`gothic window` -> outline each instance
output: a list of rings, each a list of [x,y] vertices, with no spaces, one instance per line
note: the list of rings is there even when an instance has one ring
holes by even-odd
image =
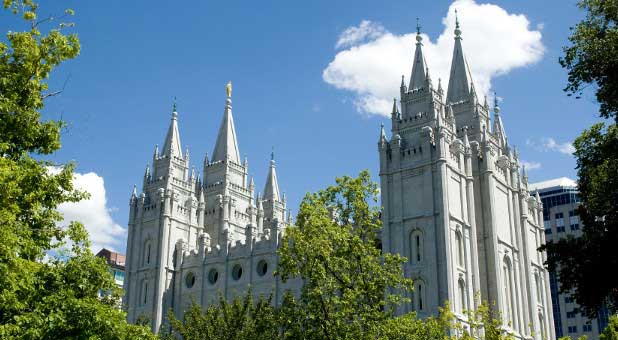
[[[208,278],[209,283],[213,285],[218,281],[218,277],[219,275],[217,270],[213,268],[209,271]]]
[[[539,303],[542,303],[543,300],[542,295],[542,290],[540,278],[538,273],[535,273],[535,280],[537,291],[537,298]]]
[[[506,321],[512,325],[515,320],[515,306],[513,284],[512,266],[509,258],[505,256],[503,263],[503,272],[504,296],[506,311],[505,315],[506,317]]]
[[[240,279],[242,275],[242,268],[240,264],[237,264],[233,267],[232,272],[232,278],[236,281]]]
[[[465,283],[463,279],[460,279],[458,283],[459,297],[459,311],[463,313],[467,310],[467,299],[466,288]]]
[[[191,288],[194,286],[196,279],[195,274],[194,276],[193,272],[188,272],[185,277],[185,281],[187,288]]]
[[[457,253],[457,263],[459,266],[464,267],[465,259],[465,255],[462,235],[460,231],[456,231],[455,237],[456,241]]]
[[[424,285],[423,281],[419,279],[415,281],[414,292],[412,299],[413,308],[417,311],[424,311],[426,306],[425,289],[426,288]]]
[[[145,305],[147,304],[148,292],[148,281],[144,280],[143,283],[143,295],[142,304]]]
[[[423,235],[420,230],[416,230],[411,233],[410,242],[410,251],[411,249],[410,259],[413,264],[417,264],[423,262]]]
[[[146,241],[144,244],[144,262],[143,260],[144,265],[146,265],[150,264],[151,256],[151,244],[150,240],[146,240]]]

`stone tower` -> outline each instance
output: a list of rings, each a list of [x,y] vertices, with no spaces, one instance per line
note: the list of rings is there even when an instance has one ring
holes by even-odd
[[[147,165],[140,195],[135,187],[130,199],[124,305],[131,323],[141,318],[149,319],[153,332],[166,326],[166,314],[170,309],[181,319],[188,304],[195,301],[205,307],[222,296],[229,298],[247,292],[250,284],[255,295],[273,295],[276,303],[284,290],[299,288],[298,283],[293,281],[284,284],[272,275],[278,261],[276,251],[283,231],[290,222],[286,209],[285,195],[280,195],[274,160],[272,155],[263,198],[255,192],[254,178],[248,179],[248,163],[246,159],[241,162],[232,111],[231,84],[228,84],[228,94],[212,157],[205,154],[201,179],[191,164],[188,149],[182,154],[178,124],[178,114],[174,105],[171,121],[162,149],[156,146],[151,167]]]
[[[412,71],[408,85],[402,80],[400,88],[400,110],[395,98],[391,115],[391,136],[389,141],[382,126],[378,142],[383,220],[382,246],[384,251],[401,254],[409,260],[404,267],[405,275],[415,279],[415,289],[410,297],[412,302],[399,308],[398,313],[417,311],[420,316],[434,315],[447,299],[457,318],[465,324],[467,320],[463,311],[476,308],[479,302],[475,297],[492,302],[502,313],[507,330],[520,339],[554,338],[548,275],[543,266],[544,255],[536,249],[545,241],[542,226],[542,203],[528,192],[525,172],[520,176],[517,152],[508,145],[497,101],[494,105],[493,126],[488,103],[479,103],[469,68],[463,52],[461,29],[457,20],[452,61],[446,97],[440,81],[434,87],[423,51],[422,37],[418,28]],[[539,273],[540,279],[535,282],[533,273]]]

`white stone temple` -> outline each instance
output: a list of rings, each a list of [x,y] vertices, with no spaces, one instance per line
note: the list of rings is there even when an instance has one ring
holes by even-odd
[[[448,89],[445,94],[440,81],[434,86],[423,52],[422,36],[418,33],[411,76],[407,85],[402,78],[399,103],[394,102],[391,117],[391,137],[387,137],[383,126],[378,141],[380,165],[381,199],[383,206],[382,250],[386,252],[399,253],[406,257],[405,275],[415,279],[415,290],[410,296],[412,303],[400,307],[398,313],[415,311],[421,316],[435,315],[447,299],[459,320],[466,324],[466,316],[462,311],[476,308],[480,300],[490,301],[501,312],[507,330],[518,339],[555,339],[548,274],[543,265],[545,254],[536,250],[545,241],[542,204],[539,195],[530,195],[525,168],[520,176],[517,150],[509,146],[498,103],[494,103],[492,119],[487,100],[479,101],[462,46],[462,32],[457,21]]]
[[[157,332],[165,321],[168,310],[173,310],[177,318],[182,319],[184,312],[193,300],[205,307],[222,296],[227,299],[246,294],[250,285],[254,295],[273,296],[273,301],[278,304],[285,290],[299,287],[298,282],[290,281],[284,284],[272,275],[277,265],[276,250],[290,218],[286,208],[286,197],[279,192],[274,156],[271,156],[270,167],[263,192],[256,195],[254,180],[248,178],[248,160],[241,161],[232,114],[231,84],[228,84],[226,102],[220,127],[212,156],[206,155],[203,162],[203,178],[198,177],[191,165],[188,149],[182,153],[178,123],[178,114],[174,105],[171,122],[162,149],[155,148],[152,165],[146,167],[141,195],[135,187],[130,200],[124,301],[130,323],[139,319],[150,320],[152,330]]]

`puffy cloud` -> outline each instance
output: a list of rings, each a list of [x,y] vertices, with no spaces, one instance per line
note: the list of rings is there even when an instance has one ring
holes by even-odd
[[[540,162],[529,162],[524,160],[520,160],[519,163],[528,170],[540,169],[542,166]]]
[[[90,235],[90,239],[92,243],[91,249],[96,252],[104,247],[108,249],[117,251],[124,249],[124,244],[127,230],[115,222],[110,214],[111,209],[107,206],[105,185],[102,177],[93,172],[83,174],[77,173],[74,174],[74,185],[76,189],[84,190],[90,193],[89,199],[74,203],[63,203],[57,208],[64,216],[65,223],[72,221],[78,221],[84,224]]]
[[[572,143],[568,142],[558,143],[554,138],[550,137],[543,137],[538,141],[529,138],[526,142],[527,145],[532,147],[539,151],[543,151],[546,152],[550,151],[557,152],[564,154],[571,155],[576,151]]]
[[[478,4],[472,0],[457,0],[452,3],[443,19],[444,30],[434,42],[423,33],[423,49],[434,84],[440,77],[446,90],[452,55],[455,24],[455,9],[457,9],[462,32],[464,51],[471,69],[477,92],[481,94],[489,93],[493,77],[505,74],[516,68],[534,64],[542,58],[545,49],[541,41],[540,29],[532,30],[526,16],[522,14],[511,14],[499,6],[491,4]],[[323,72],[323,80],[339,89],[352,91],[355,95],[354,104],[359,112],[369,114],[388,115],[392,104],[392,98],[398,96],[401,75],[405,73],[407,81],[411,70],[415,45],[415,32],[399,35],[389,32],[380,25],[364,20],[359,26],[347,28],[340,36],[336,46],[341,48]]]
[[[385,29],[382,25],[372,22],[368,20],[363,20],[358,26],[354,26],[346,28],[340,35],[337,43],[335,48],[343,48],[351,46],[369,40],[375,39],[387,33]]]

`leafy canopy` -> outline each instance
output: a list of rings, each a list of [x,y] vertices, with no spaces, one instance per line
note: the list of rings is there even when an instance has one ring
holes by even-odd
[[[62,217],[56,208],[61,203],[78,201],[89,195],[75,190],[72,182],[74,165],[70,164],[61,167],[42,159],[60,148],[60,133],[64,122],[51,120],[42,121],[41,114],[46,98],[60,93],[48,91],[47,82],[53,70],[60,64],[77,56],[81,48],[76,33],[64,34],[73,24],[61,22],[44,32],[39,26],[48,27],[74,13],[68,9],[61,18],[37,18],[38,4],[30,0],[3,0],[3,9],[23,18],[27,31],[8,31],[6,40],[0,41],[0,227],[0,332],[0,339],[113,339],[148,338],[153,336],[145,328],[127,325],[124,314],[116,306],[120,294],[105,263],[90,252],[88,235],[82,224],[74,222],[64,227],[59,227]],[[100,291],[110,292],[104,299],[98,297]]]

